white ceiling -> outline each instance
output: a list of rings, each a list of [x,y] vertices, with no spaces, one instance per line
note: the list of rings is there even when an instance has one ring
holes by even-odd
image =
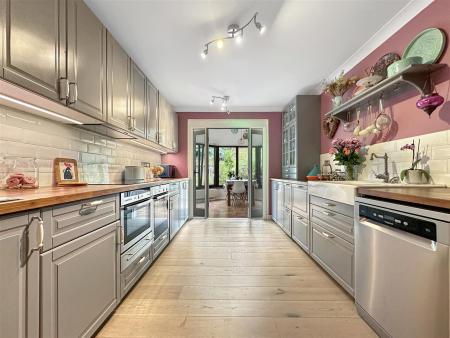
[[[85,0],[105,25],[178,111],[207,111],[218,110],[220,106],[209,106],[209,100],[212,95],[229,95],[231,111],[279,111],[295,94],[316,92],[320,83],[343,64],[378,31],[394,17],[411,0],[351,0],[343,1],[331,0],[325,1],[263,0],[257,1],[231,0]],[[203,45],[210,40],[224,35],[229,24],[233,23],[244,24],[256,11],[260,12],[258,18],[268,29],[261,37],[252,25],[246,30],[243,43],[239,45],[227,40],[222,50],[212,47],[206,60],[199,58]]]

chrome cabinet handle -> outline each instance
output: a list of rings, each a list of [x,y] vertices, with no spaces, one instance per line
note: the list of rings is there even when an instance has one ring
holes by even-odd
[[[321,234],[327,238],[331,239],[335,237],[334,235],[330,234],[327,233],[322,231],[321,233],[323,233]]]
[[[138,264],[142,264],[146,259],[146,258],[144,255],[138,262]]]
[[[334,207],[337,205],[332,203],[327,202],[323,204],[325,205],[323,206]]]
[[[297,216],[297,220],[302,221],[304,218],[305,217]]]
[[[83,203],[79,213],[81,216],[88,215],[94,213],[97,209],[99,205],[103,204],[103,200],[98,200],[87,203]]]
[[[325,211],[321,211],[322,214],[329,216],[333,216],[336,214],[329,212]]]

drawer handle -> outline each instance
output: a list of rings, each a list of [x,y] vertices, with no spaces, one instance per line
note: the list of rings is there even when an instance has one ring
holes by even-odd
[[[330,234],[327,233],[322,231],[321,233],[323,233],[321,234],[327,238],[330,238],[331,239],[335,237],[334,235]]]
[[[304,217],[298,216],[297,215],[297,220],[301,221],[304,220]]]
[[[322,215],[323,214],[327,216],[334,216],[335,214],[330,212],[324,211],[322,211]]]
[[[103,204],[103,200],[98,200],[87,203],[83,203],[79,213],[81,216],[88,215],[94,213],[97,209],[99,205]]]
[[[323,206],[334,207],[337,205],[332,203],[327,202],[323,204],[325,205]]]
[[[138,262],[139,265],[143,263],[146,259],[146,256],[143,256]]]

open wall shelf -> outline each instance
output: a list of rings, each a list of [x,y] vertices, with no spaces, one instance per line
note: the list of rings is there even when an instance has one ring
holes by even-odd
[[[381,96],[385,100],[398,95],[408,89],[414,88],[418,91],[420,95],[430,94],[433,89],[429,78],[431,73],[443,68],[447,65],[443,64],[421,64],[419,65],[412,65],[400,73],[385,79],[372,87],[368,88],[363,92],[338,106],[326,114],[326,116],[334,116],[342,120],[346,120],[348,112],[350,113],[358,108],[362,109],[366,106],[370,104],[376,105]]]

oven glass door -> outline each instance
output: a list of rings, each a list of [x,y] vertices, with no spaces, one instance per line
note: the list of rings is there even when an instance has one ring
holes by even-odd
[[[154,199],[154,230],[155,236],[154,234],[155,241],[169,228],[168,211],[168,196],[167,194]]]
[[[123,221],[124,241],[124,245],[125,245],[143,233],[151,227],[151,199],[140,203],[130,205],[123,207]]]

